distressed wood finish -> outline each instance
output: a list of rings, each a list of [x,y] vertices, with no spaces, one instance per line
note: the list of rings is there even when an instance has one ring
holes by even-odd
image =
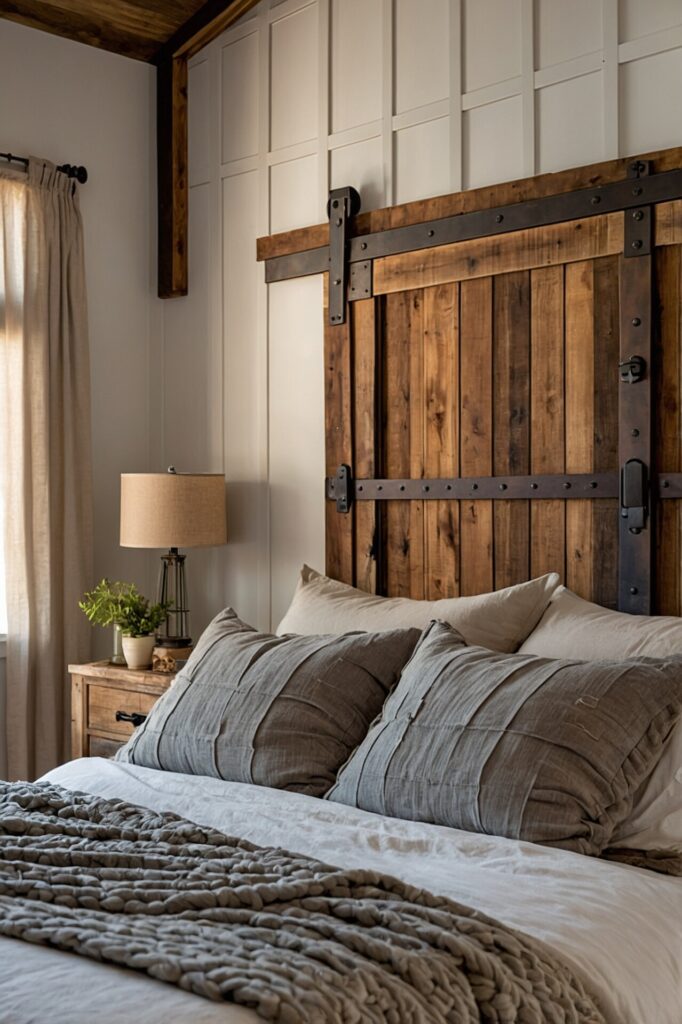
[[[130,723],[116,721],[116,711],[135,712],[146,715],[159,697],[167,690],[175,675],[133,670],[103,662],[69,666],[72,680],[71,700],[72,710],[72,757],[102,756],[109,757],[122,745],[134,730]]]
[[[608,215],[374,260],[375,297],[348,304],[348,324],[327,329],[327,473],[332,476],[341,462],[350,462],[356,479],[424,480],[442,478],[469,478],[470,497],[355,502],[349,515],[339,515],[328,501],[328,570],[333,574],[372,592],[431,599],[501,588],[552,570],[582,597],[611,608],[618,605],[619,503],[616,497],[489,500],[504,484],[488,478],[553,474],[616,475],[630,439],[619,438],[619,361],[621,357],[622,294],[642,258],[623,259],[623,214]],[[654,333],[654,473],[682,474],[682,200],[656,206]],[[655,612],[682,614],[682,501],[676,498],[658,502]],[[476,497],[475,479],[487,479],[485,500]]]

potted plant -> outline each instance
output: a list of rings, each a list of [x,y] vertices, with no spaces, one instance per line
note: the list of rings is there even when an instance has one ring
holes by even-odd
[[[167,604],[151,604],[138,590],[135,584],[109,580],[105,578],[91,592],[87,592],[79,605],[92,624],[103,626],[113,625],[122,637],[123,654],[129,667],[135,669],[147,668],[151,663],[155,639],[155,631],[161,625],[169,608]]]

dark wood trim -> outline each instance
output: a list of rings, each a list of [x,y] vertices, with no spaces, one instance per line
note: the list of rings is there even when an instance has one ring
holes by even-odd
[[[187,88],[187,61],[183,58],[170,58],[158,66],[157,73],[157,129],[158,233],[158,293],[160,298],[171,298],[186,295],[188,290],[188,249],[187,245],[189,188],[188,181]]]
[[[157,66],[157,169],[158,191],[158,294],[160,298],[182,297],[188,293],[188,220],[189,194],[188,169],[188,113],[187,108],[188,60],[217,37],[259,1],[253,0],[210,0],[188,20],[154,56],[154,62]]]

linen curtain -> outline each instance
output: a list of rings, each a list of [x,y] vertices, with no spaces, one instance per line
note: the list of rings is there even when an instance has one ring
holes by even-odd
[[[70,712],[68,663],[89,658],[90,629],[76,602],[92,580],[92,522],[90,380],[82,223],[74,183],[47,161],[31,158],[25,175],[0,170],[0,376],[1,486],[4,508],[5,574],[8,628],[7,657],[6,737],[9,778],[34,778],[68,758]]]

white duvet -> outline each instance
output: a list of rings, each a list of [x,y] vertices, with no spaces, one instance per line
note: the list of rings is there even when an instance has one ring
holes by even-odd
[[[278,845],[344,867],[372,867],[479,909],[546,942],[570,965],[600,1002],[610,1024],[682,1024],[682,881],[638,869],[535,845],[384,817],[304,796],[265,788],[157,771],[100,759],[82,759],[63,766],[44,777],[65,787],[123,799],[158,810],[168,810],[262,845]],[[134,1024],[236,1024],[258,1020],[251,1011],[228,1005],[217,1005],[134,972],[4,938],[0,942],[0,1021],[4,1024]]]

